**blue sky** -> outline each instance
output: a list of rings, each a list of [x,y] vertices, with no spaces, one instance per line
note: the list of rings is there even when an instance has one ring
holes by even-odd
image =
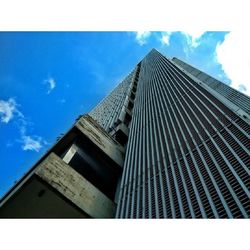
[[[240,72],[235,71],[233,61],[228,58],[229,51],[235,48],[236,35],[232,32],[0,32],[0,138],[1,142],[0,157],[0,197],[44,154],[44,152],[56,142],[56,138],[70,127],[78,116],[88,112],[120,82],[153,47],[169,57],[178,57],[223,81],[246,94],[249,95],[249,78],[244,78]],[[242,57],[243,66],[249,62]]]

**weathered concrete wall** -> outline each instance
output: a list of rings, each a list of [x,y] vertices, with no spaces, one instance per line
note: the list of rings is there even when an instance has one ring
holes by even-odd
[[[91,117],[87,116],[84,116],[77,122],[75,126],[94,143],[104,152],[114,161],[123,168],[124,156],[124,151],[123,147],[119,144],[104,130],[96,123],[94,121]]]
[[[113,202],[88,181],[69,166],[60,158],[56,154],[52,153],[37,167],[36,174],[56,189],[80,208],[85,212],[91,216],[95,218],[110,218],[114,217],[116,206]]]

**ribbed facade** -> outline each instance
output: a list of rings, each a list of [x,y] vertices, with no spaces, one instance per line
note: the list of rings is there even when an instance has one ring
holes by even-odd
[[[234,89],[214,78],[203,72],[184,62],[179,59],[173,57],[173,61],[179,65],[188,72],[200,80],[205,84],[236,105],[250,115],[250,98],[238,91]]]
[[[131,122],[127,124],[129,131],[117,210],[116,218],[250,218],[250,212],[250,129],[249,120],[239,115],[213,94],[203,82],[195,80],[174,63],[153,49],[123,82],[89,114],[109,132],[118,121],[124,105],[126,112],[128,100],[133,99],[132,116]],[[236,100],[234,104],[245,110],[249,110],[249,97],[244,96],[243,106]],[[229,97],[220,91],[217,94],[221,94],[230,101]]]
[[[120,115],[128,97],[135,70],[133,70],[112,92],[105,98],[89,113],[104,129],[108,131],[114,124],[119,118]]]

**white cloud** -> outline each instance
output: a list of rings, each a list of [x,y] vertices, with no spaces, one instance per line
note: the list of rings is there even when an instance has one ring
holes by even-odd
[[[39,151],[43,146],[47,144],[47,143],[42,137],[34,135],[32,136],[26,134],[26,125],[21,125],[20,128],[21,139],[20,141],[22,145],[22,149],[25,151],[29,150],[39,152]]]
[[[33,138],[30,136],[23,135],[22,138],[22,144],[23,142],[22,148],[24,151],[29,150],[38,152],[42,147],[42,139],[41,137],[37,137],[37,136]]]
[[[48,84],[49,90],[48,89],[47,94],[51,94],[50,93],[56,86],[56,82],[54,78],[50,77],[49,78],[44,80],[44,84]]]
[[[22,147],[23,150],[33,150],[37,152],[45,145],[48,143],[40,137],[38,136],[30,136],[26,135],[26,129],[29,123],[27,121],[23,114],[19,111],[17,107],[20,106],[16,102],[14,98],[9,98],[9,100],[8,101],[0,100],[0,114],[1,122],[6,123],[7,123],[11,120],[17,118],[16,123],[17,128],[20,132],[21,138],[20,142],[23,144]],[[14,144],[9,142],[6,145],[8,148]]]
[[[217,60],[222,66],[222,68],[227,77],[232,81],[230,86],[240,91],[249,96],[250,96],[250,48],[249,46],[250,42],[250,36],[247,35],[245,31],[244,32],[238,31],[232,31],[226,35],[224,41],[216,46],[216,56]]]
[[[151,33],[152,32],[146,31],[140,31],[136,32],[136,40],[141,46],[147,43],[147,39],[150,37]]]
[[[202,31],[196,30],[191,30],[186,32],[182,32],[186,37],[186,38],[188,45],[194,48],[198,47],[199,46],[201,41],[200,40],[204,33],[206,32]]]
[[[19,116],[19,117],[23,117],[22,113],[17,109],[17,105],[15,100],[13,98],[9,98],[9,100],[8,101],[0,100],[0,112],[1,122],[6,123],[7,123],[12,119],[13,119],[15,114]]]
[[[172,32],[162,32],[162,35],[160,40],[163,45],[167,45],[168,47],[169,43],[169,42]]]

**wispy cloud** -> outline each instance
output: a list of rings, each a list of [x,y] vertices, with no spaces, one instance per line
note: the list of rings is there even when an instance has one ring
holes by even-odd
[[[43,146],[44,143],[42,138],[37,136],[34,136],[33,138],[30,136],[23,135],[21,138],[22,142],[23,146],[22,144],[22,149],[25,151],[29,150],[39,152],[39,151]]]
[[[20,105],[16,102],[14,98],[10,98],[6,101],[4,100],[0,100],[0,112],[1,122],[8,124],[10,120],[16,120],[15,125],[19,131],[20,133],[20,137],[22,137],[18,140],[22,145],[22,149],[26,151],[27,150],[32,150],[38,152],[43,146],[47,144],[47,142],[39,136],[33,135],[27,135],[27,133],[26,133],[28,125],[30,125],[25,117],[22,113],[18,108]],[[12,142],[8,142],[6,146],[8,147],[13,145],[13,143]]]
[[[136,34],[136,37],[135,38],[139,45],[143,46],[143,45],[147,43],[147,39],[150,37],[151,33],[152,32],[146,31],[138,31],[134,34]]]
[[[56,86],[56,82],[54,78],[50,77],[49,78],[44,80],[43,83],[49,86],[47,87],[49,88],[47,92],[47,94],[51,94],[50,93]]]
[[[21,146],[24,151],[28,151],[27,150],[39,152],[40,150],[43,146],[48,144],[42,137],[35,135],[27,135],[27,131],[26,133],[27,127],[27,123],[24,119],[21,121],[21,125],[19,125],[20,135],[21,133],[21,139],[19,140],[18,141],[23,145]]]
[[[201,42],[201,38],[205,32],[203,31],[195,30],[191,30],[186,32],[181,32],[186,38],[187,43],[191,48],[195,48],[199,46]]]
[[[0,112],[1,122],[6,123],[7,123],[12,119],[13,119],[16,114],[20,117],[23,117],[22,113],[17,109],[17,105],[15,99],[13,98],[9,98],[9,100],[5,101],[4,100],[0,100]]]
[[[191,31],[193,30],[189,31],[181,32],[181,33],[185,38],[183,46],[183,50],[186,56],[189,57],[190,54],[193,53],[196,48],[200,45],[202,41],[202,36],[206,33],[203,31],[195,30]]]
[[[172,32],[162,32],[160,40],[163,45],[167,45],[168,47],[170,39],[170,38],[172,34]]]
[[[221,43],[217,44],[216,49],[216,56],[217,60],[222,66],[222,68],[226,75],[231,81],[231,85],[230,86],[244,93],[250,97],[250,74],[249,76],[250,68],[250,48],[249,46],[250,42],[250,38],[245,31],[232,31],[226,35],[224,41]]]

